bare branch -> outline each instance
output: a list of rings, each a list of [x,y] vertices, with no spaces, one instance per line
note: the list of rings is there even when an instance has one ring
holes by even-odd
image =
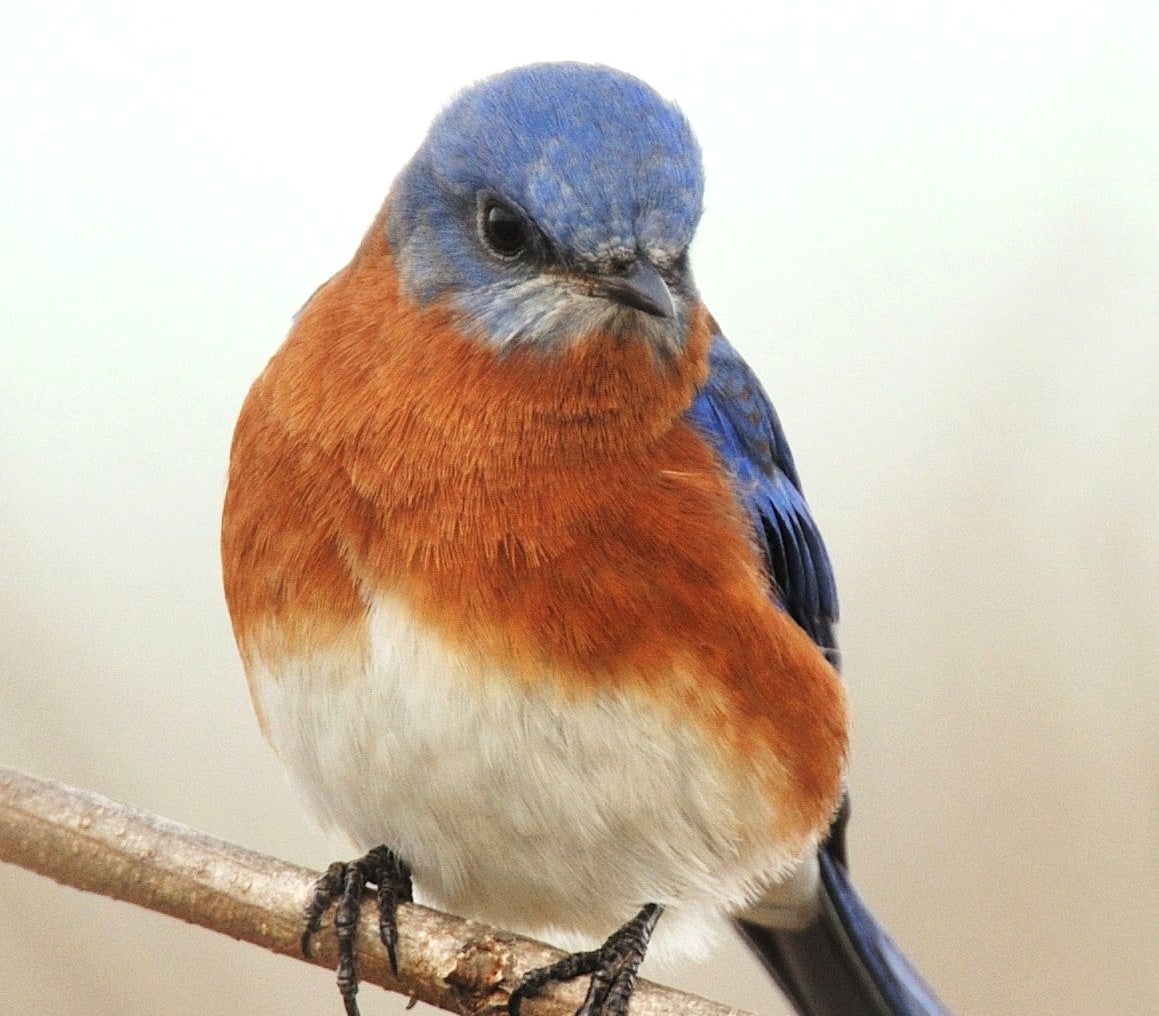
[[[101,796],[0,767],[0,861],[10,862],[70,886],[136,904],[302,960],[298,946],[303,904],[318,873],[226,842]],[[525,970],[551,962],[561,954],[546,945],[418,906],[403,905],[399,911],[398,977],[393,976],[378,938],[375,907],[365,907],[356,945],[361,979],[450,1011],[472,1016],[505,1012],[508,994]],[[745,1016],[739,1012],[680,992],[641,981],[632,1002],[632,1016]],[[544,993],[523,1006],[529,1016],[571,1016],[582,1001],[585,986],[572,983]],[[333,969],[336,959],[333,925],[326,920],[309,961]]]

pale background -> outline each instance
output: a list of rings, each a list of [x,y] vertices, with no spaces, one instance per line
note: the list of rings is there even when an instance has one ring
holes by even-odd
[[[1159,473],[1159,24],[1153,3],[839,3],[705,6],[541,3],[410,4],[406,15],[379,4],[38,4],[5,11],[0,73],[0,761],[85,786],[250,846],[318,867],[344,851],[305,821],[252,720],[219,589],[216,535],[231,425],[246,390],[307,294],[346,260],[429,119],[455,89],[493,70],[546,57],[600,60],[637,73],[683,105],[703,144],[710,183],[693,264],[708,304],[763,378],[781,410],[842,583],[844,656],[855,709],[853,872],[866,897],[951,1006],[975,1014],[1141,1014],[1159,1011],[1159,750]],[[0,870],[0,1014],[339,1014],[339,1000],[327,973],[9,868]],[[781,1011],[774,991],[736,946],[679,976],[683,985],[770,1016]],[[366,1015],[400,1012],[400,1001],[368,987],[361,996]]]

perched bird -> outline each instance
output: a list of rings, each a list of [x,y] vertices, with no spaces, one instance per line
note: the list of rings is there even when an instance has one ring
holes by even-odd
[[[329,869],[308,904],[303,948],[330,902],[339,901],[340,985],[348,1013],[357,1013],[351,934],[364,886],[377,885],[384,942],[394,963],[394,908],[417,888],[433,903],[459,914],[590,950],[525,976],[510,998],[511,1013],[549,981],[592,975],[583,1013],[623,1016],[649,939],[672,956],[703,950],[714,929],[734,920],[802,1013],[927,1013],[941,1008],[847,885],[841,842],[848,716],[832,631],[838,608],[830,563],[804,498],[783,430],[760,385],[700,302],[688,257],[704,193],[700,149],[683,114],[639,80],[606,67],[544,63],[496,75],[461,93],[441,114],[395,183],[351,262],[314,293],[244,402],[232,447],[222,542],[226,594],[259,725],[315,813],[370,853]]]

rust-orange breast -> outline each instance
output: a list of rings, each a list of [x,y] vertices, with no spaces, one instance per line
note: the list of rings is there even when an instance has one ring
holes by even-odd
[[[807,637],[771,603],[745,523],[715,454],[682,417],[706,370],[707,315],[695,313],[683,351],[665,356],[620,334],[594,334],[560,352],[527,347],[497,350],[462,333],[447,308],[413,306],[399,293],[379,217],[352,263],[316,294],[247,398],[234,439],[223,530],[226,594],[243,655],[271,658],[365,637],[367,597],[375,590],[396,591],[451,643],[483,652],[529,682],[549,671],[577,693],[611,682],[634,682],[673,707],[694,709],[707,730],[755,760],[772,751],[784,781],[782,807],[795,822],[821,829],[838,797],[845,750],[845,706],[840,682]]]

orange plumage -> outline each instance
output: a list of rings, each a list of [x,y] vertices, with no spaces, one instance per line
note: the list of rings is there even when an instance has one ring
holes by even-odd
[[[847,749],[846,700],[835,668],[837,597],[832,569],[776,413],[751,370],[709,317],[695,286],[689,252],[704,203],[701,153],[684,114],[637,79],[606,67],[545,63],[498,74],[464,91],[446,107],[403,169],[352,261],[314,294],[247,397],[234,434],[222,533],[225,591],[261,729],[316,818],[350,837],[363,857],[328,868],[305,908],[303,948],[337,902],[338,984],[348,1016],[358,1016],[353,930],[366,886],[377,885],[380,937],[392,965],[403,966],[394,913],[411,896],[474,919],[586,950],[523,975],[508,997],[511,1016],[549,982],[591,975],[581,1016],[625,1016],[643,954],[702,955],[726,922],[736,926],[802,1012],[942,1012],[936,1000],[874,921],[846,879],[841,801]]]
[[[397,592],[447,643],[496,661],[530,686],[548,669],[577,697],[610,686],[635,686],[739,756],[738,765],[762,773],[779,805],[775,838],[803,844],[825,829],[840,792],[846,745],[845,701],[839,679],[804,633],[772,604],[751,538],[720,461],[682,416],[704,377],[709,328],[703,308],[692,317],[682,350],[668,355],[613,333],[592,334],[559,353],[530,347],[498,349],[465,335],[445,308],[418,308],[400,294],[383,226],[384,208],[353,260],[312,298],[247,398],[234,439],[222,545],[227,596],[239,645],[248,660],[275,661],[323,645],[355,647],[365,643],[368,595],[377,589]]]

